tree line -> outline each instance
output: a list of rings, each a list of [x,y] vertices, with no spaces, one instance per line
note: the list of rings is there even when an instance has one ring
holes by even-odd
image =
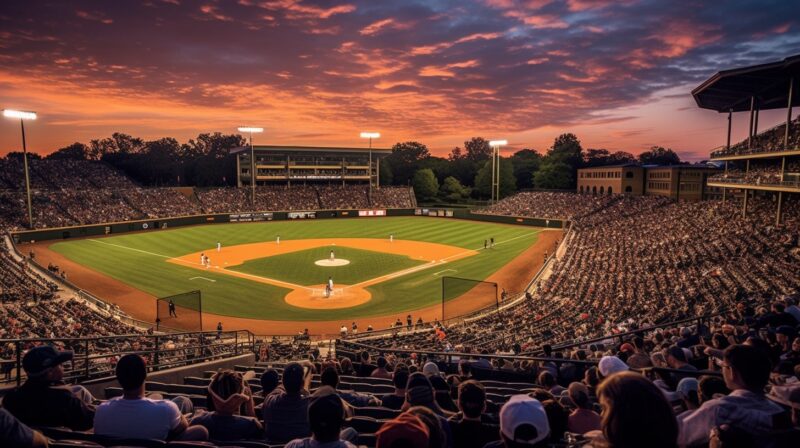
[[[246,145],[246,139],[239,134],[205,133],[182,144],[170,137],[149,141],[121,133],[114,133],[111,137],[91,140],[88,145],[77,142],[48,154],[45,159],[95,160],[105,162],[118,169],[142,185],[151,186],[236,186],[236,160],[229,150]],[[425,144],[413,141],[396,143],[390,155],[381,160],[380,179],[382,185],[413,185],[418,198],[423,201],[440,200],[455,202],[470,199],[488,199],[491,195],[491,148],[488,141],[481,137],[474,137],[464,142],[463,147],[454,147],[446,157],[433,156]],[[578,168],[634,163],[658,165],[681,164],[679,156],[671,149],[655,146],[637,156],[623,151],[611,152],[605,149],[584,149],[575,134],[566,133],[557,137],[544,154],[530,148],[522,149],[500,159],[500,194],[502,198],[524,188],[575,190]],[[8,158],[21,157],[21,152],[9,153]],[[32,158],[42,158],[37,154],[31,153]]]

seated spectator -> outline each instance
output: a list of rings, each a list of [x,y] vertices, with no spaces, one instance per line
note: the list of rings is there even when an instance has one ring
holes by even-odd
[[[260,382],[262,390],[261,391],[262,396],[266,398],[270,394],[279,386],[280,382],[279,374],[273,368],[267,368],[261,375]]]
[[[689,372],[697,372],[697,368],[688,363],[684,349],[676,345],[672,345],[665,352],[665,358],[668,366],[673,369]],[[681,380],[688,377],[692,377],[690,373],[672,373],[671,378],[673,388]]]
[[[354,444],[342,439],[342,428],[345,418],[345,410],[343,401],[331,387],[323,386],[314,393],[308,406],[308,419],[311,431],[311,437],[292,440],[284,448],[355,448]],[[349,427],[349,434],[355,438],[354,431]]]
[[[387,363],[386,358],[382,357],[378,357],[376,362],[377,368],[369,375],[374,378],[380,378],[391,379],[393,374],[386,369]]]
[[[680,441],[683,446],[708,442],[712,428],[727,425],[743,428],[753,436],[764,435],[772,429],[774,417],[783,412],[782,408],[765,397],[764,388],[768,382],[771,368],[768,356],[757,348],[745,345],[732,345],[725,350],[722,366],[722,371],[726,386],[733,391],[729,395],[704,402],[696,411],[683,417],[680,422]]]
[[[282,380],[283,390],[278,389],[267,397],[263,404],[263,418],[267,442],[273,443],[285,443],[294,439],[307,437],[310,433],[310,428],[308,420],[308,388],[311,376],[310,367],[295,363],[289,363],[284,368]]]
[[[468,380],[458,386],[458,405],[459,413],[449,418],[449,422],[453,438],[453,446],[469,448],[473,447],[480,448],[488,443],[499,439],[499,426],[485,421],[486,401],[485,389],[478,381]]]
[[[677,442],[678,428],[672,409],[660,389],[642,375],[632,372],[622,372],[613,375],[601,383],[598,394],[602,408],[602,431],[592,431],[586,436],[593,439],[593,446],[632,447],[674,448]]]
[[[570,399],[575,406],[575,410],[569,415],[567,429],[571,433],[584,434],[590,431],[601,429],[601,420],[600,415],[593,411],[588,388],[581,383],[573,382],[568,386],[568,394]]]
[[[57,352],[52,346],[39,346],[28,351],[23,358],[22,364],[28,378],[23,385],[8,392],[3,399],[3,407],[23,423],[30,426],[64,426],[74,430],[86,430],[92,428],[95,411],[94,406],[90,404],[92,399],[90,394],[81,386],[68,387],[63,382],[63,363],[72,360],[74,352],[68,351]]]
[[[406,410],[414,406],[422,406],[427,407],[437,415],[447,417],[452,415],[442,409],[435,400],[434,391],[429,379],[422,373],[416,372],[410,375],[406,389],[406,399],[401,409]]]
[[[209,438],[213,440],[226,441],[255,438],[261,437],[263,429],[261,424],[255,417],[255,408],[251,390],[241,374],[230,370],[223,370],[216,373],[208,387],[208,412],[198,415],[191,420],[191,425],[201,425],[208,430]]]
[[[546,412],[541,402],[526,395],[514,395],[503,406],[500,411],[500,434],[501,440],[488,443],[484,448],[543,448],[547,446],[550,429]]]
[[[430,438],[428,428],[419,417],[410,413],[403,413],[396,418],[385,422],[376,433],[376,448],[411,448],[428,447]]]
[[[644,348],[644,338],[637,336],[632,339],[633,353],[629,355],[626,361],[630,368],[638,369],[641,368],[651,367],[652,363]]]
[[[395,390],[392,394],[383,395],[381,398],[382,406],[391,409],[400,410],[405,400],[406,392],[406,387],[408,380],[409,372],[405,365],[401,364],[395,367],[392,379]]]
[[[0,446],[16,447],[23,448],[32,448],[47,447],[48,443],[47,439],[42,433],[33,430],[21,422],[5,409],[0,408]]]
[[[338,391],[337,388],[339,384],[339,375],[334,367],[329,366],[325,368],[320,377],[320,382],[321,386],[327,386],[333,389],[335,393],[339,394],[341,399],[353,406],[359,407],[372,406],[379,406],[381,403],[377,398],[370,394],[360,393],[349,391]]]
[[[433,376],[429,378],[434,389],[435,400],[443,410],[453,413],[458,412],[458,409],[451,395],[450,387],[445,379],[440,376]]]
[[[416,416],[427,426],[429,433],[429,439],[428,448],[453,448],[452,435],[449,427],[449,423],[441,417],[433,413],[429,408],[421,406],[413,406],[405,412]]]
[[[700,404],[698,391],[699,383],[697,379],[693,377],[689,377],[681,379],[676,388],[676,392],[683,404],[685,411],[678,415],[678,419],[692,412],[698,408]]]
[[[190,426],[186,418],[175,402],[145,397],[145,382],[147,374],[145,360],[137,354],[128,354],[119,359],[116,368],[116,378],[123,390],[123,396],[111,399],[98,406],[94,420],[94,430],[96,434],[110,437],[135,439],[180,440],[208,440],[208,432],[203,426]],[[186,412],[191,412],[191,402],[185,397],[180,397]]]
[[[630,370],[627,364],[616,356],[603,356],[599,362],[597,371],[601,379],[607,378],[614,374],[624,372]]]
[[[562,386],[558,385],[555,378],[551,372],[547,371],[542,371],[538,378],[538,382],[542,387],[555,396],[559,396],[565,390]]]

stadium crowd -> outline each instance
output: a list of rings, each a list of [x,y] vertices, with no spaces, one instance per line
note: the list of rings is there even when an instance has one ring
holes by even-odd
[[[786,149],[794,149],[800,147],[800,117],[795,117],[790,123],[790,129],[788,143],[784,149],[784,142],[786,127],[785,123],[776,126],[758,134],[753,137],[749,144],[747,139],[732,145],[729,149],[722,149],[712,152],[712,156],[718,157],[728,155],[756,153],[780,151]]]
[[[549,219],[578,219],[601,210],[616,201],[619,197],[609,196],[577,195],[573,193],[559,192],[521,192],[512,196],[507,197],[488,207],[472,211],[476,213],[508,216],[531,217]]]

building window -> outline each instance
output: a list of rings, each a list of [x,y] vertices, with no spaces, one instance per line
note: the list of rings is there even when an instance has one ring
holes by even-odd
[[[625,192],[627,193],[631,193],[632,191],[632,187],[630,186],[626,186],[625,188]]]

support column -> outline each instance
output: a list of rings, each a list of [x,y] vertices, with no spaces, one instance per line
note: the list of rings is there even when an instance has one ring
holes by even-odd
[[[751,95],[750,118],[749,126],[748,141],[748,149],[752,148],[753,127],[754,121],[755,98],[756,97],[752,96]]]
[[[380,158],[378,158],[376,164],[377,162],[376,181],[376,188],[380,189]]]
[[[779,191],[778,194],[777,208],[776,217],[776,222],[775,220],[776,225],[780,225],[782,222],[782,205],[783,203],[782,192]]]
[[[755,137],[758,133],[758,124],[760,112],[760,105],[758,105],[755,110],[755,115],[753,129],[753,136]]]
[[[790,80],[788,96],[787,113],[787,117],[784,138],[784,149],[788,151],[788,140],[791,121],[792,109],[793,91],[794,77],[791,77]]]
[[[240,188],[242,187],[241,172],[241,160],[240,162],[241,157],[241,153],[238,153],[236,159],[237,180],[237,187]]]
[[[743,205],[742,216],[745,217],[747,216],[748,200],[749,190],[745,189],[744,190]]]
[[[732,114],[733,110],[729,108],[728,121],[727,133],[726,148],[728,150],[730,150],[731,137],[732,127]]]
[[[723,187],[722,198],[722,202],[725,203],[726,201],[726,196],[727,188]]]
[[[786,162],[786,158],[784,155],[782,158],[781,172],[780,181],[782,182],[784,181],[785,171]]]

